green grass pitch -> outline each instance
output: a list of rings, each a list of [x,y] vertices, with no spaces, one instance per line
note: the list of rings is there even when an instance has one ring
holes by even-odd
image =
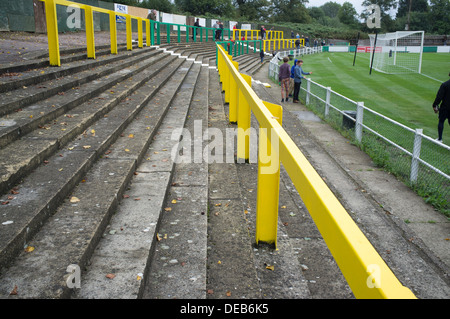
[[[437,127],[438,119],[432,108],[432,104],[441,83],[449,79],[450,65],[450,54],[442,53],[424,53],[422,61],[422,74],[385,74],[372,70],[372,74],[369,74],[370,60],[370,53],[357,53],[355,66],[353,66],[354,53],[334,53],[326,52],[321,54],[305,55],[301,58],[304,62],[303,70],[307,72],[313,71],[313,75],[309,76],[312,80],[345,96],[356,102],[363,101],[365,106],[413,129],[421,128],[425,134],[433,138],[437,138]],[[444,128],[443,141],[450,146],[450,126],[446,124]]]

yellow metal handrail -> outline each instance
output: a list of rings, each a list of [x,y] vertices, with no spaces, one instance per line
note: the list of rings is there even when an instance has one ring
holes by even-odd
[[[126,28],[127,50],[132,50],[132,32],[131,19],[138,20],[138,45],[141,49],[143,46],[143,37],[142,22],[146,21],[146,45],[150,47],[150,21],[140,17],[88,5],[64,0],[39,0],[45,3],[48,42],[49,48],[49,61],[52,66],[61,66],[60,57],[56,5],[62,5],[76,7],[84,10],[86,23],[85,24],[86,32],[87,54],[88,58],[95,58],[94,26],[93,17],[93,12],[99,12],[109,14],[110,28],[111,54],[118,54],[117,44],[116,15],[124,16],[126,20]]]
[[[261,100],[251,88],[251,79],[239,73],[237,63],[218,45],[218,69],[223,90],[225,91],[225,102],[229,103],[229,112],[230,122],[238,122],[238,159],[249,160],[249,137],[250,117],[252,112],[258,121],[260,129],[260,139],[259,146],[265,149],[258,151],[258,178],[256,232],[256,243],[265,242],[276,245],[279,186],[279,166],[281,161],[302,199],[356,298],[387,298],[391,299],[408,298],[416,298],[412,292],[401,284],[331,191],[281,125],[281,107]],[[272,169],[267,169],[268,162],[272,165]],[[262,157],[261,152],[268,154]]]

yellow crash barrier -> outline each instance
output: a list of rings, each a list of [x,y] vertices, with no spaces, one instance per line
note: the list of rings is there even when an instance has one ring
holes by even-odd
[[[357,298],[367,298],[412,299],[416,298],[410,289],[402,285],[375,249],[357,226],[331,191],[286,132],[281,125],[281,107],[260,100],[248,83],[235,67],[229,55],[218,44],[218,70],[225,94],[227,90],[234,90],[238,92],[228,92],[228,95],[237,95],[237,112],[238,128],[249,128],[248,117],[251,109],[259,124],[260,132],[259,152],[264,152],[258,155],[259,162],[258,173],[256,240],[259,244],[263,242],[276,245],[279,185],[279,162],[280,160],[295,186],[350,287]],[[244,130],[238,130],[238,158],[248,158],[248,145]]]

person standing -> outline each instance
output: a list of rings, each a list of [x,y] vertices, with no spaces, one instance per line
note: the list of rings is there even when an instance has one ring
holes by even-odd
[[[284,63],[280,66],[279,71],[279,80],[281,84],[281,102],[285,102],[284,101],[288,102],[289,81],[290,77],[290,67],[288,63],[289,59],[288,57],[284,57],[283,60]]]
[[[293,67],[292,65],[290,72],[291,70],[290,78],[289,89],[288,96],[292,96],[294,90],[294,86],[295,68],[298,60],[296,58],[294,61]]]
[[[294,92],[293,103],[298,103],[299,99],[299,95],[301,83],[302,78],[307,78],[302,75],[309,75],[313,73],[311,72],[304,72],[302,68],[303,62],[303,60],[298,60],[296,66],[294,70]]]
[[[439,118],[438,127],[438,137],[437,141],[442,143],[442,137],[445,120],[447,119],[450,126],[450,80],[442,83],[436,95],[436,97],[433,103],[433,108],[435,113],[439,113],[438,118]],[[449,75],[450,77],[450,72]]]
[[[260,33],[261,31],[261,40],[265,40],[265,36],[266,30],[264,26],[261,26]]]
[[[215,41],[219,40],[218,39],[219,27],[219,21],[216,21],[213,26],[213,27],[215,30]]]
[[[193,32],[192,37],[193,41],[194,39],[194,35],[197,35],[199,31],[198,27],[199,28],[200,27],[199,18],[197,18],[195,23],[194,24]]]
[[[263,63],[264,57],[265,54],[263,49],[260,50],[260,51],[261,65]]]

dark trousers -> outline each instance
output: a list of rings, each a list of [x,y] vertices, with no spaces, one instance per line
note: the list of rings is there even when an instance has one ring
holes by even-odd
[[[440,109],[439,114],[438,132],[438,136],[441,141],[444,127],[445,120],[448,120],[449,126],[450,124],[450,115],[448,110],[444,109]]]
[[[294,87],[293,100],[297,100],[298,102],[299,98],[299,94],[301,85],[301,82],[294,82]]]

